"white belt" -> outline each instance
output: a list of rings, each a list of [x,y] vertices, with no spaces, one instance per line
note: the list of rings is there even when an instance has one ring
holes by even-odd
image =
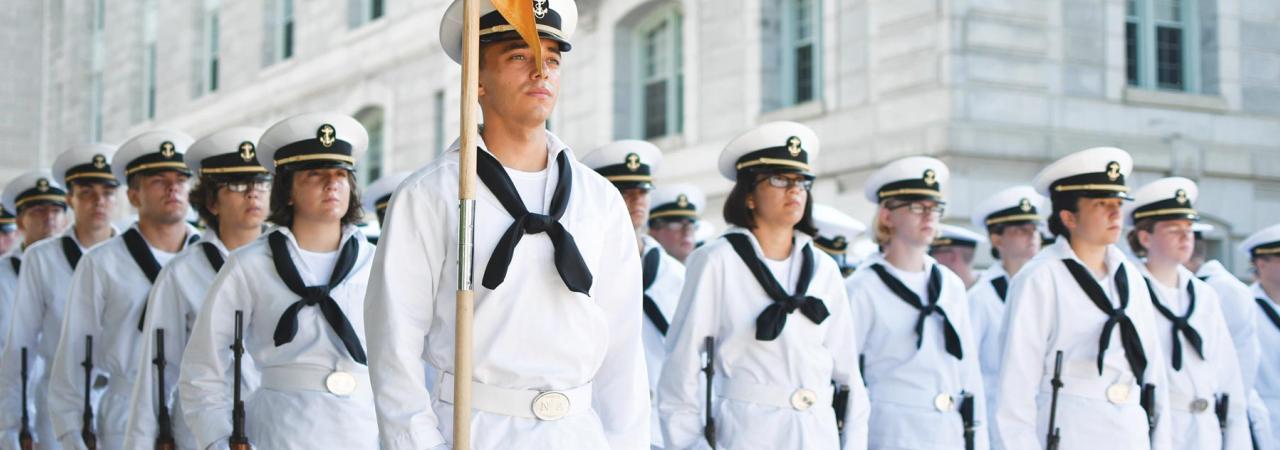
[[[940,392],[908,387],[886,386],[868,388],[868,394],[872,402],[883,402],[918,408],[930,408],[942,413],[955,411],[961,399],[961,395],[957,393]]]
[[[355,392],[359,386],[369,386],[369,377],[367,372],[358,373],[331,369],[318,366],[281,366],[262,369],[260,386],[267,389],[287,391],[312,391],[329,393],[339,396],[347,396]]]
[[[832,406],[833,389],[830,385],[819,389],[799,388],[790,388],[778,386],[758,384],[742,380],[718,379],[717,391],[720,397],[786,409],[793,409],[797,411],[804,411],[816,406],[824,406],[828,407]]]
[[[1171,410],[1186,412],[1197,414],[1205,412],[1215,405],[1216,400],[1206,398],[1191,396],[1179,392],[1169,391],[1169,406]]]
[[[1107,381],[1100,377],[1094,379],[1071,378],[1063,380],[1063,387],[1059,390],[1059,394],[1082,398],[1106,401],[1116,405],[1138,404],[1141,394],[1141,388],[1131,379],[1124,381]],[[1052,395],[1052,386],[1047,383],[1040,388],[1043,394]]]
[[[472,382],[472,409],[501,415],[546,421],[553,421],[588,411],[592,408],[592,383],[566,390],[557,390],[544,391],[506,388],[475,382]],[[445,403],[453,404],[455,379],[453,374],[444,371],[437,382],[438,398]]]

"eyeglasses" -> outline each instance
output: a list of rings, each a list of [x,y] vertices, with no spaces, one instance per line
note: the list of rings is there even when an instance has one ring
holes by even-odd
[[[893,210],[905,208],[911,213],[917,215],[921,215],[930,214],[936,217],[940,217],[944,214],[946,209],[945,204],[941,203],[930,205],[920,202],[910,202],[901,204],[888,206],[888,210]]]
[[[254,181],[240,181],[225,183],[222,185],[230,191],[236,193],[248,193],[251,189],[258,192],[268,192],[272,183],[268,180],[256,180]]]
[[[795,186],[799,186],[803,190],[807,191],[811,189],[813,184],[813,180],[808,178],[800,177],[790,177],[782,175],[772,175],[762,180],[772,187],[782,189],[789,189]]]

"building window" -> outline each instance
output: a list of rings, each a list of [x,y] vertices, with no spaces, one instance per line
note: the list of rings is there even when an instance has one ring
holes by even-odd
[[[769,111],[797,105],[817,100],[821,94],[821,0],[775,0],[765,3],[763,36],[765,41],[762,47],[765,53],[762,59],[764,74],[764,110]]]
[[[267,39],[264,40],[264,65],[270,65],[291,58],[295,51],[295,31],[296,25],[294,0],[269,0],[265,1],[266,9],[266,33]]]
[[[637,134],[646,139],[678,134],[683,131],[683,74],[682,17],[678,9],[673,6],[659,9],[637,23],[633,38],[634,46],[633,53],[636,58],[635,66],[638,70],[635,108],[634,114]]]
[[[362,188],[375,181],[383,175],[384,151],[384,126],[385,120],[383,107],[371,106],[362,109],[355,114],[354,118],[364,126],[369,137],[367,150],[362,160],[357,164],[357,179]]]
[[[206,93],[218,91],[219,83],[220,45],[219,0],[206,0],[203,15],[203,30],[204,42],[202,47],[203,61],[201,74]]]
[[[156,24],[157,17],[156,6],[156,0],[142,0],[142,41],[140,51],[142,59],[142,82],[140,92],[140,107],[134,115],[135,122],[142,119],[149,120],[155,118],[157,77]]]
[[[1197,0],[1126,0],[1125,46],[1125,58],[1126,78],[1129,85],[1143,88],[1175,91],[1194,92],[1199,91],[1198,54]]]
[[[436,155],[443,154],[446,149],[446,129],[447,123],[446,119],[445,90],[438,90],[434,93],[433,100],[434,138],[434,149]]]
[[[90,126],[89,133],[92,141],[101,141],[103,134],[103,77],[105,54],[105,11],[106,5],[105,0],[95,0],[94,5],[93,20],[91,33],[92,47],[89,88],[90,92]]]
[[[348,7],[349,9],[348,20],[350,28],[356,28],[383,17],[385,12],[385,0],[348,0]]]

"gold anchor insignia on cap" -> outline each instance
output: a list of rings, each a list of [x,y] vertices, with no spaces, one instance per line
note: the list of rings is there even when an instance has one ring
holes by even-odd
[[[628,153],[625,158],[625,167],[632,172],[636,172],[641,167],[641,161],[639,155],[635,153]]]
[[[543,19],[549,11],[547,4],[547,0],[534,0],[533,5],[533,10],[534,14],[537,19]]]
[[[331,147],[336,141],[336,131],[332,125],[328,124],[323,124],[317,131],[317,138],[322,145],[326,148]]]
[[[92,159],[92,163],[93,167],[100,170],[105,168],[107,164],[107,161],[105,156],[101,154],[95,154]]]
[[[41,192],[45,192],[49,191],[50,187],[50,182],[46,179],[42,178],[36,181],[36,187],[37,191]]]
[[[926,169],[923,175],[923,181],[929,186],[933,186],[937,184],[936,176],[936,172],[932,169]]]
[[[172,142],[168,141],[164,141],[160,146],[160,155],[167,159],[172,159],[176,154],[175,146]]]
[[[1177,189],[1175,196],[1176,201],[1181,205],[1186,205],[1189,200],[1186,191],[1182,189]]]
[[[792,157],[798,157],[803,150],[802,146],[802,142],[800,138],[796,136],[793,136],[787,139],[787,149],[789,153]]]
[[[1033,208],[1031,203],[1028,199],[1024,198],[1020,200],[1019,207],[1021,211],[1026,212],[1030,212]]]
[[[1118,180],[1121,175],[1121,167],[1118,162],[1112,161],[1107,164],[1106,174],[1109,180],[1114,182],[1114,181]]]
[[[256,155],[256,151],[253,143],[248,141],[240,143],[239,150],[239,154],[244,162],[249,162],[253,160]]]
[[[689,206],[689,202],[688,197],[684,194],[679,194],[677,198],[677,206],[681,208],[686,208]]]

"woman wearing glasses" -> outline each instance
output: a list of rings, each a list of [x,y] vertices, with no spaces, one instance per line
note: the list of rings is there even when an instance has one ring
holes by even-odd
[[[693,252],[688,260],[686,282],[668,338],[669,353],[659,386],[658,403],[667,448],[746,448],[865,449],[866,443],[868,406],[857,364],[851,312],[846,301],[841,274],[833,261],[813,247],[812,200],[808,193],[815,177],[809,164],[820,150],[815,134],[805,126],[789,122],[767,123],[734,139],[720,156],[720,172],[735,184],[724,208],[725,220],[732,226],[722,237]],[[833,383],[853,390],[835,406],[847,412],[843,432],[837,430]],[[710,358],[713,377],[708,388],[704,363]]]
[[[870,447],[880,449],[988,448],[988,432],[977,424],[987,416],[976,346],[972,338],[965,286],[956,275],[927,256],[928,248],[940,229],[945,205],[941,189],[950,174],[943,162],[927,157],[910,157],[890,163],[871,175],[863,190],[868,200],[879,205],[874,222],[875,238],[882,251],[869,257],[846,283],[854,316],[855,336],[872,405]]]
[[[266,214],[270,177],[254,155],[254,148],[262,129],[249,127],[237,127],[221,131],[194,142],[186,155],[187,166],[200,177],[189,195],[190,202],[207,228],[200,241],[177,255],[160,273],[151,291],[143,318],[140,350],[145,357],[138,358],[136,379],[131,396],[128,425],[124,448],[141,448],[151,446],[160,432],[157,417],[159,403],[174,405],[172,433],[179,448],[197,448],[195,440],[182,417],[180,405],[169,400],[176,391],[179,364],[191,330],[209,287],[228,253],[257,239],[261,233]],[[159,347],[155,330],[163,330],[165,367],[164,380],[165,398],[158,398],[159,372],[154,362]]]

